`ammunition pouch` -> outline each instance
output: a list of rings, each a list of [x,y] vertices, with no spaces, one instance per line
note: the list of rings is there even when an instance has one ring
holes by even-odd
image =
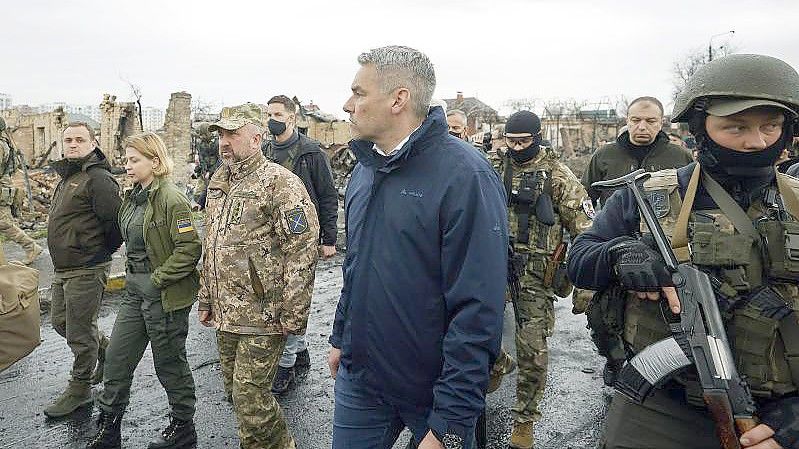
[[[754,239],[748,235],[742,234],[729,235],[720,232],[714,223],[700,223],[696,222],[691,224],[692,231],[691,246],[691,263],[702,266],[722,266],[726,267],[748,265]]]
[[[770,220],[760,220],[755,226],[763,240],[763,245],[766,251],[766,274],[770,279],[794,282],[799,281],[799,222]]]

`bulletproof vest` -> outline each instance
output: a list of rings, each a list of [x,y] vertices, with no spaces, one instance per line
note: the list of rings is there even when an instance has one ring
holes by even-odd
[[[709,275],[717,293],[717,298],[740,374],[746,377],[754,395],[765,397],[784,395],[799,389],[799,311],[799,247],[795,248],[799,234],[799,222],[778,206],[784,196],[774,192],[775,204],[767,204],[766,198],[754,201],[745,213],[753,227],[752,232],[739,230],[727,209],[692,211],[687,215],[687,247],[679,246],[680,213],[683,203],[678,186],[676,170],[665,170],[656,173],[644,183],[644,191],[666,234],[671,238],[678,260],[689,261]],[[628,298],[626,302],[624,339],[632,351],[637,353],[647,346],[671,335],[663,317],[659,303]],[[783,304],[766,304],[750,298],[750,294],[765,286],[770,286],[782,296]],[[677,377],[689,388],[697,387],[683,377]],[[787,332],[785,324],[793,318],[793,328]],[[781,329],[780,320],[791,311],[795,312],[786,318]],[[649,232],[641,219],[641,232]],[[694,201],[688,190],[685,201]],[[778,308],[785,313],[776,314]]]
[[[510,234],[514,239],[516,251],[524,253],[534,253],[548,256],[553,252],[562,239],[561,225],[557,211],[557,205],[553,203],[554,223],[549,225],[545,223],[537,216],[535,204],[539,196],[545,193],[551,200],[553,192],[551,177],[553,168],[554,157],[547,148],[542,148],[541,153],[530,161],[520,164],[514,163],[507,154],[503,159],[501,170],[509,201],[509,218]]]
[[[272,162],[278,163],[290,171],[294,172],[295,163],[298,157],[299,153],[299,140],[295,145],[290,148],[288,152],[288,156],[282,161],[278,161],[275,155],[274,147],[271,141],[267,143],[267,149],[265,152],[265,156]]]

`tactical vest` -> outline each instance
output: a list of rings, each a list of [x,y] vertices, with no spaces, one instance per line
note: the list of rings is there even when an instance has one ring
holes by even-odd
[[[274,154],[274,148],[271,140],[267,145],[267,150],[265,154],[270,161],[277,163],[281,165],[285,168],[293,172],[294,172],[295,164],[299,155],[299,140],[288,152],[288,156],[281,162],[278,161]],[[301,163],[306,164],[305,160],[301,160]]]
[[[645,193],[666,234],[670,237],[677,257],[682,263],[688,260],[711,277],[740,374],[749,382],[753,395],[764,397],[779,396],[797,391],[799,387],[799,291],[797,284],[799,276],[799,222],[778,206],[786,201],[795,201],[799,180],[779,178],[779,188],[770,188],[776,204],[766,204],[766,199],[756,200],[746,213],[749,223],[756,223],[751,231],[740,231],[729,214],[730,208],[695,211],[689,211],[694,198],[690,185],[685,197],[686,211],[681,215],[683,200],[680,195],[676,170],[665,170],[656,173],[644,183]],[[639,352],[645,347],[670,335],[658,302],[637,300],[631,297],[626,302],[624,340],[633,352]],[[752,294],[764,286],[769,286],[779,293],[778,304],[761,302]],[[685,384],[689,393],[698,386],[687,376],[678,376],[676,380]],[[642,232],[649,232],[641,219]],[[693,176],[699,181],[698,169]],[[681,245],[681,240],[687,240],[687,245]]]

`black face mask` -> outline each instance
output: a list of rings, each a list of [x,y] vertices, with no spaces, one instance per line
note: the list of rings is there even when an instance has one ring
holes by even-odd
[[[286,131],[287,127],[285,122],[281,122],[273,119],[269,119],[267,124],[269,132],[274,136],[278,136],[282,134]]]
[[[523,163],[528,161],[532,159],[537,156],[540,150],[540,146],[542,139],[541,134],[537,134],[534,138],[531,145],[521,150],[515,150],[510,148],[507,150],[516,163]]]
[[[736,151],[722,146],[712,140],[709,136],[705,135],[701,145],[698,158],[701,165],[715,171],[733,171],[736,173],[749,171],[749,169],[767,168],[772,167],[780,156],[782,152],[787,146],[791,137],[784,127],[782,137],[776,142],[770,146],[760,151],[750,152],[746,152]],[[757,170],[752,170],[753,174]]]
[[[449,134],[457,138],[462,139],[462,135],[453,131],[449,131]]]

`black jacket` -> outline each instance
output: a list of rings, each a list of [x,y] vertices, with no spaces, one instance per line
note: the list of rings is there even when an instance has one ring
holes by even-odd
[[[62,177],[55,190],[51,204],[48,223],[48,245],[55,270],[59,271],[89,267],[111,260],[111,255],[120,247],[122,240],[117,218],[121,202],[118,185],[110,172],[110,166],[104,154],[98,148],[81,162],[64,159],[52,163],[51,167]]]
[[[320,237],[323,245],[335,245],[337,236],[338,193],[334,185],[332,172],[328,156],[321,148],[319,142],[299,133],[299,140],[289,151],[288,161],[294,161],[288,168],[302,180],[311,199],[316,207],[320,226]],[[269,160],[286,166],[285,161],[278,161],[274,154],[271,141],[265,141],[262,147],[262,151]]]

